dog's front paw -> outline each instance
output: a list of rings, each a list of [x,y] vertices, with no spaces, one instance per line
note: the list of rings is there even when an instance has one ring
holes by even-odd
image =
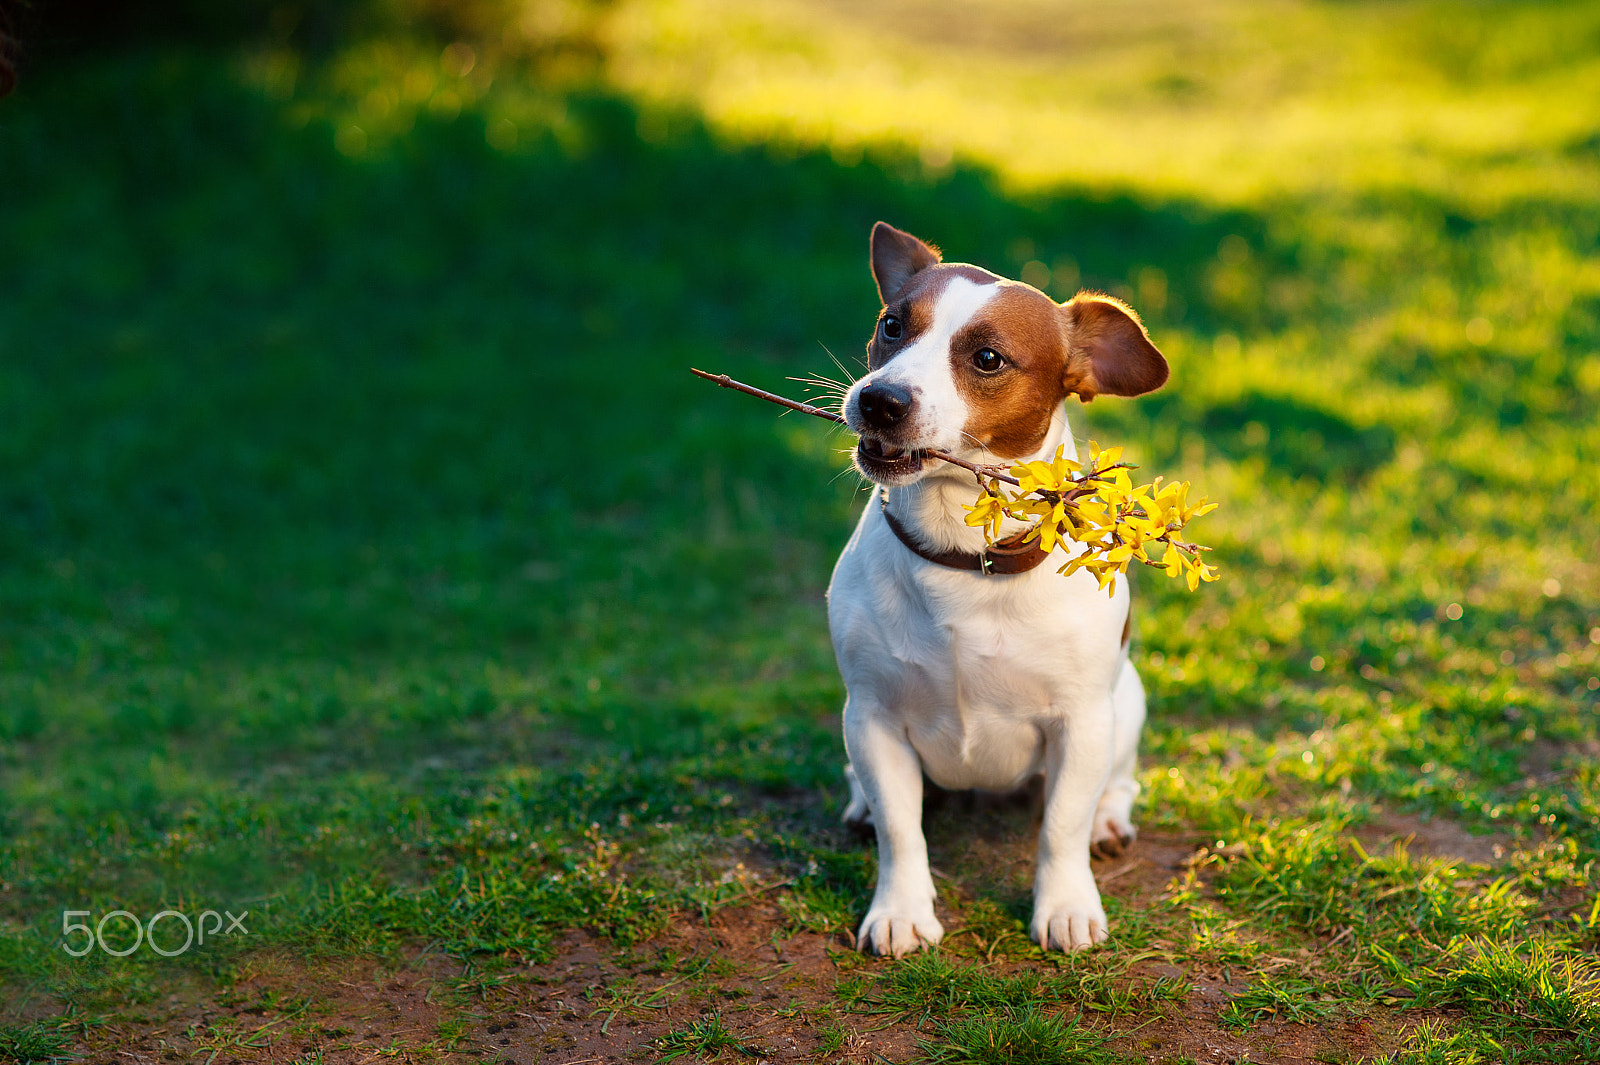
[[[1040,905],[1036,907],[1030,930],[1031,937],[1044,948],[1071,951],[1083,949],[1108,939],[1108,921],[1097,897],[1089,904]]]
[[[906,908],[897,909],[873,907],[864,919],[858,934],[858,945],[863,952],[900,958],[906,954],[938,943],[943,937],[943,927],[934,914],[929,905],[920,909]]]

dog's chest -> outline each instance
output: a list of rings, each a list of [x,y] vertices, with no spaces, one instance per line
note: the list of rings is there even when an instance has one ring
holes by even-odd
[[[1071,685],[1063,665],[1062,628],[1052,612],[1031,608],[1026,598],[961,597],[952,602],[935,595],[930,598],[934,624],[924,630],[934,637],[918,652],[915,667],[926,687],[901,708],[909,735],[930,777],[942,786],[957,789],[977,787],[1003,789],[1019,786],[1043,767],[1045,737],[1060,717],[1064,686]]]
[[[1018,787],[1044,766],[1045,745],[1079,714],[1109,712],[1109,693],[1126,603],[1108,598],[1086,572],[1063,578],[1046,565],[1021,575],[986,578],[924,562],[911,555],[870,507],[856,536],[840,558],[829,593],[830,630],[855,713],[870,714],[910,739],[930,779],[950,789]]]

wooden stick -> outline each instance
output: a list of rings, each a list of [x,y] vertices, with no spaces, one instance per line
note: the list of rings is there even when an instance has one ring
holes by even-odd
[[[725,374],[714,374],[691,367],[691,372],[722,387],[733,389],[800,412],[825,419],[840,424],[847,424],[844,418],[838,414],[813,405],[800,402],[736,381]],[[1005,467],[979,465],[939,449],[924,449],[923,453],[930,457],[953,464],[972,472],[978,477],[996,479],[1019,487],[1020,481],[1004,472]]]

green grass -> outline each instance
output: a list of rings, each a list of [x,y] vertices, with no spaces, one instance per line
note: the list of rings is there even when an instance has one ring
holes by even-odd
[[[37,1021],[26,1025],[16,1024],[0,1025],[0,1055],[4,1056],[3,1060],[14,1061],[22,1065],[48,1065],[74,1057],[71,1050],[73,1040],[65,1025],[59,1022]]]
[[[665,1062],[691,1055],[699,1059],[713,1059],[724,1056],[723,1051],[730,1051],[737,1055],[753,1057],[758,1055],[758,1051],[748,1047],[729,1030],[718,1015],[712,1014],[697,1019],[682,1029],[676,1030],[657,1040],[657,1046],[662,1052],[659,1060]]]
[[[1141,574],[1138,661],[1151,693],[1140,819],[1148,833],[1208,848],[1159,898],[1111,903],[1115,945],[1085,958],[1049,959],[1026,944],[1026,880],[994,875],[969,823],[940,814],[935,841],[954,879],[946,952],[844,972],[835,1002],[850,1028],[923,1023],[929,1056],[1012,1052],[1062,1025],[1121,1054],[1148,1019],[1183,1009],[1206,1025],[1379,1019],[1407,1033],[1403,1061],[1565,1061],[1593,1050],[1600,804],[1600,482],[1600,213],[1592,107],[1594,6],[1414,3],[1292,6],[1265,29],[1260,8],[1141,4],[1124,33],[1082,43],[1079,118],[1040,102],[1064,91],[1043,9],[1007,8],[1005,27],[1034,26],[1043,58],[1001,65],[1004,41],[836,8],[617,5],[595,39],[518,52],[478,40],[473,64],[423,38],[366,39],[314,54],[285,46],[131,47],[52,63],[0,112],[0,812],[0,1010],[2,1058],[57,1053],[55,1015],[146,1018],[170,995],[222,995],[264,956],[319,962],[440,950],[462,967],[450,1009],[496,1000],[579,928],[635,959],[681,914],[707,918],[764,890],[790,932],[845,933],[870,898],[875,858],[840,832],[839,701],[820,594],[861,499],[830,430],[694,381],[691,364],[799,395],[789,376],[852,370],[876,306],[862,250],[874,219],[894,221],[964,258],[1069,294],[1080,283],[1127,297],[1173,363],[1173,383],[1155,397],[1072,409],[1077,435],[1122,443],[1148,473],[1185,477],[1223,506],[1195,527],[1224,570],[1197,595]],[[248,936],[219,936],[177,958],[65,953],[62,912],[249,910]],[[1493,838],[1500,853],[1477,862],[1381,842],[1394,817],[1438,819]],[[1225,971],[1232,1002],[1218,1019],[1187,987]],[[595,999],[643,1018],[651,988]],[[1185,40],[1214,42],[1171,84]],[[216,1034],[237,1043],[287,1007]],[[862,49],[893,54],[830,82]]]
[[[1109,1065],[1119,1059],[1102,1051],[1103,1038],[1081,1028],[1070,1019],[1044,1012],[1035,1004],[980,1018],[952,1020],[939,1025],[940,1042],[924,1042],[922,1060],[934,1065],[1103,1065]]]
[[[1316,989],[1306,981],[1291,979],[1277,979],[1267,975],[1234,997],[1221,1012],[1219,1020],[1224,1027],[1237,1030],[1249,1028],[1264,1021],[1284,1023],[1315,1023],[1333,1012],[1331,1007],[1316,1001]]]

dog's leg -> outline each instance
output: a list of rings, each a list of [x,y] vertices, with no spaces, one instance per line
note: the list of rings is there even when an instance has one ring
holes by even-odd
[[[1088,706],[1065,716],[1060,727],[1046,739],[1046,796],[1043,820],[1040,829],[1034,893],[1035,907],[1029,934],[1043,947],[1070,950],[1082,949],[1107,938],[1108,924],[1090,866],[1088,847],[1096,805],[1105,789],[1113,757],[1113,718],[1109,700],[1101,707]]]
[[[898,957],[942,939],[943,930],[932,909],[935,895],[921,823],[923,781],[920,760],[905,734],[884,725],[876,713],[851,696],[845,708],[845,741],[855,779],[869,809],[878,844],[878,878],[874,898],[859,931],[858,943],[862,950]]]
[[[1138,834],[1132,820],[1132,809],[1140,790],[1136,777],[1137,746],[1146,714],[1146,699],[1141,680],[1131,661],[1124,660],[1112,696],[1114,716],[1115,750],[1109,782],[1098,804],[1090,837],[1091,852],[1097,857],[1106,858],[1120,856]]]

